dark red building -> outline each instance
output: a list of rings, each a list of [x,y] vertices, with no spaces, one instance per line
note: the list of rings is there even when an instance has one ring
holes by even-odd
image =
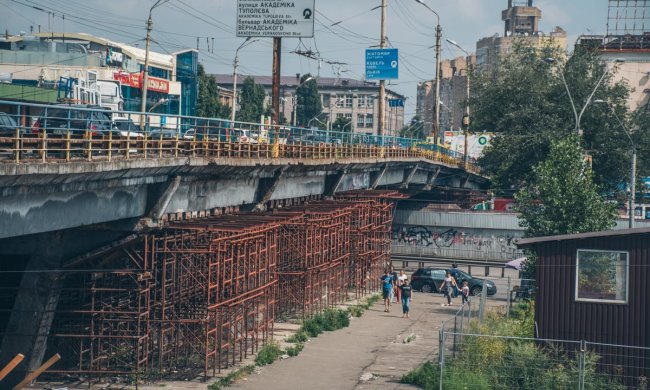
[[[587,348],[601,354],[600,367],[602,371],[624,378],[627,385],[637,386],[644,378],[650,378],[650,228],[631,229],[522,239],[518,243],[518,247],[533,250],[537,255],[537,289],[535,307],[535,316],[538,338],[573,341],[587,341]]]

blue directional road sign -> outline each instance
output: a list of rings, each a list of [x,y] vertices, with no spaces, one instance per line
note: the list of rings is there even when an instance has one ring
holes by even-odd
[[[366,80],[377,80],[398,79],[398,49],[366,49],[365,55],[366,59]]]

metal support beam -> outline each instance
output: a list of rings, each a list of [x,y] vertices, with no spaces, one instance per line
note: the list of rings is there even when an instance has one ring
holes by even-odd
[[[470,175],[468,174],[465,178],[464,182],[462,183],[461,188],[466,188],[467,184],[468,184],[470,179]]]
[[[335,175],[330,175],[333,176],[333,180],[329,186],[327,184],[329,177],[326,178],[326,187],[324,193],[325,197],[333,197],[336,193],[341,184],[344,177],[347,172],[347,169],[343,169],[338,171]]]
[[[376,175],[373,179],[371,184],[370,189],[374,190],[379,184],[384,175],[387,170],[389,164],[384,164],[381,170],[374,175]]]
[[[435,172],[431,171],[428,172],[426,185],[424,186],[424,190],[429,192],[432,188],[441,170],[439,166]]]
[[[418,167],[418,163],[417,165],[413,166],[403,181],[400,186],[400,189],[408,189],[408,186],[417,171]]]
[[[148,218],[154,221],[159,220],[163,215],[173,196],[176,192],[179,187],[181,180],[181,176],[175,176],[167,183],[167,187],[160,196],[156,202],[153,206],[148,214]]]
[[[275,171],[274,175],[270,184],[264,189],[258,188],[258,197],[255,198],[257,202],[252,211],[264,211],[265,205],[271,198],[280,181],[281,178],[288,167],[289,166],[284,166],[279,169]]]

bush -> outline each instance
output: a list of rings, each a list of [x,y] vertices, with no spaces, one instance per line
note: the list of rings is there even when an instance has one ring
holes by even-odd
[[[254,362],[259,366],[267,365],[271,364],[281,356],[282,356],[283,352],[280,348],[277,343],[273,343],[264,344],[259,351],[257,356]]]
[[[348,310],[352,316],[357,317],[361,317],[364,312],[364,308],[363,307],[359,305],[355,305],[348,308]]]
[[[401,377],[400,383],[415,385],[425,390],[439,389],[439,367],[431,362],[427,361]]]
[[[253,373],[256,367],[252,365],[249,365],[232,372],[225,377],[220,379],[212,384],[208,385],[208,390],[220,390],[231,385],[236,381],[245,376]]]
[[[286,342],[291,343],[303,343],[307,341],[308,341],[308,336],[306,332],[302,329],[301,328],[298,332],[291,336],[286,339]]]
[[[297,356],[303,349],[304,348],[304,344],[300,343],[296,343],[295,346],[287,348],[286,352],[288,356],[293,357]]]
[[[317,320],[313,318],[308,318],[310,319],[305,319],[303,323],[302,328],[306,334],[310,337],[316,337],[324,331],[321,327],[321,326]]]

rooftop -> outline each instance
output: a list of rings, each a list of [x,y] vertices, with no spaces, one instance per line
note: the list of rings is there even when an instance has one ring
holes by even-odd
[[[518,247],[529,246],[540,243],[556,241],[578,240],[582,239],[606,237],[612,237],[629,235],[634,234],[645,234],[650,233],[650,227],[644,227],[640,228],[626,229],[584,233],[560,235],[538,237],[526,238],[518,240],[516,244]]]

